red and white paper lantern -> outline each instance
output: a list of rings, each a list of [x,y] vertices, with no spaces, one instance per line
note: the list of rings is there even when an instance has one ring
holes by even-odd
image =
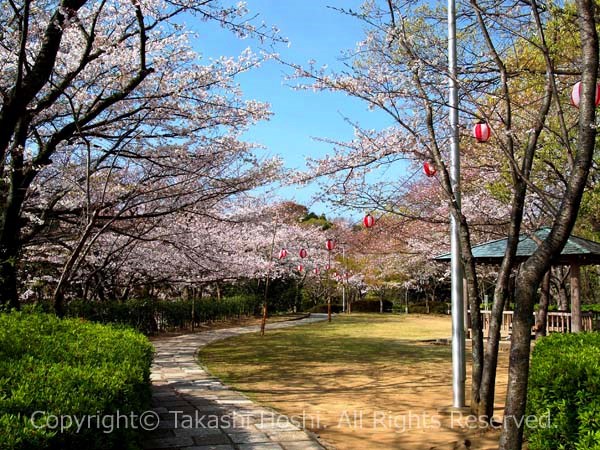
[[[284,248],[282,248],[279,253],[279,259],[284,259],[287,255],[288,253],[286,249]]]
[[[481,122],[476,124],[473,128],[473,135],[477,140],[479,142],[484,142],[488,141],[491,135],[491,129],[489,125],[485,122]]]
[[[297,270],[298,272],[302,272],[304,270],[304,266],[300,264],[300,265],[297,266]]]
[[[423,170],[426,176],[431,177],[433,177],[437,172],[437,170],[434,164],[435,163],[433,163],[429,161],[425,161],[423,165]]]
[[[366,215],[363,220],[363,223],[366,228],[371,228],[375,223],[375,219],[370,213]]]
[[[572,87],[571,100],[571,104],[578,108],[580,104],[581,95],[582,89],[582,82],[578,82]],[[600,104],[600,84],[598,84],[596,88],[595,106],[598,107]]]
[[[302,258],[306,258],[308,254],[306,249],[302,248],[301,248],[299,252],[299,256]]]
[[[327,239],[326,244],[326,248],[328,251],[332,251],[335,247],[335,241],[332,239]]]

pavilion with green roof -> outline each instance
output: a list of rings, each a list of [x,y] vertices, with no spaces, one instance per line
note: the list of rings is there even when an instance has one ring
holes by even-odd
[[[582,331],[580,289],[580,266],[585,265],[600,265],[600,243],[576,236],[571,235],[558,258],[552,261],[552,266],[571,266],[571,331],[576,332]],[[499,265],[504,257],[508,239],[504,238],[483,243],[472,247],[472,252],[476,263]],[[542,242],[550,232],[550,228],[542,228],[531,234],[521,234],[517,248],[516,263],[518,264],[523,262],[534,253],[538,246],[537,241]],[[451,257],[449,253],[433,258],[437,261],[450,261]]]

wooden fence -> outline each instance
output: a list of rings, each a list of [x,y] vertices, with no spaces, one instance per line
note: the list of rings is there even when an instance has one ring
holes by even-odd
[[[571,313],[565,312],[547,312],[547,333],[555,332],[566,333],[571,333]],[[503,319],[501,327],[501,337],[507,337],[511,334],[513,317],[513,311],[504,311],[503,315]],[[582,312],[581,314],[583,331],[592,331],[595,314],[590,312]],[[491,311],[481,311],[483,323],[484,337],[488,337],[491,317]],[[468,312],[467,321],[469,331],[471,327],[470,312]],[[538,314],[534,313],[534,324]]]

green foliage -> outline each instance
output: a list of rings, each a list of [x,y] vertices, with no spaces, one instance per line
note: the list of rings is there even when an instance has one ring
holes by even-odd
[[[528,414],[539,417],[550,416],[550,426],[527,429],[530,450],[553,449],[575,450],[592,449],[600,449],[600,333],[581,333],[564,335],[556,334],[543,338],[535,347],[532,359],[528,395]]]
[[[301,223],[307,225],[318,227],[323,231],[325,231],[333,227],[333,224],[328,220],[324,214],[322,214],[319,216],[312,212],[310,212],[303,216],[300,220]]]
[[[149,378],[153,352],[152,346],[146,337],[130,329],[110,327],[75,319],[59,319],[53,315],[41,314],[10,313],[0,315],[0,449],[73,449],[132,448],[136,442],[136,431],[130,427],[115,427],[110,434],[95,426],[84,425],[78,433],[74,422],[63,431],[52,429],[54,417],[70,417],[82,420],[91,416],[111,416],[116,419],[117,412],[122,415],[137,414],[149,408],[150,394]]]
[[[80,300],[72,301],[67,305],[67,315],[73,317],[82,317],[89,320],[102,323],[113,323],[127,325],[147,334],[163,330],[187,328],[191,325],[193,310],[193,316],[196,323],[207,322],[251,315],[255,313],[259,300],[252,296],[236,296],[221,299],[181,300],[169,300],[135,299],[125,301],[93,302],[88,302]]]
[[[600,313],[600,304],[585,304],[581,306],[581,310],[584,312],[589,312]]]

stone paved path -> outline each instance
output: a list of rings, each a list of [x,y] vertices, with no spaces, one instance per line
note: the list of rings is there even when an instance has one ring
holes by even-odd
[[[152,369],[153,409],[145,419],[147,430],[157,424],[156,430],[146,432],[142,448],[151,450],[321,450],[325,448],[316,438],[286,417],[266,408],[255,405],[251,400],[221,383],[217,378],[211,376],[196,363],[196,354],[198,349],[212,342],[236,335],[259,331],[259,326],[223,329],[173,337],[155,342],[156,354]],[[288,327],[326,319],[326,315],[313,314],[310,318],[267,325],[267,330]]]

